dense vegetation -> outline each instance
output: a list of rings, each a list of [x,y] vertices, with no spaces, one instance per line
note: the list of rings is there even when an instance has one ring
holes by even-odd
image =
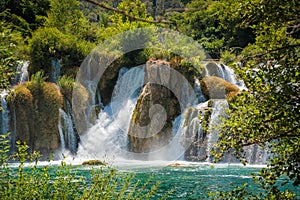
[[[299,114],[300,74],[299,64],[300,58],[300,2],[293,0],[272,0],[266,1],[254,0],[225,0],[215,1],[211,0],[171,1],[142,1],[138,0],[134,2],[127,0],[119,1],[115,0],[104,4],[123,11],[129,15],[146,20],[166,23],[157,23],[158,26],[177,30],[191,37],[199,42],[214,59],[220,59],[234,68],[239,77],[244,80],[248,90],[241,93],[231,101],[228,116],[221,125],[220,140],[215,149],[216,160],[221,158],[227,151],[234,151],[237,157],[244,163],[244,154],[243,147],[253,144],[258,144],[269,151],[273,156],[269,161],[268,167],[264,169],[258,174],[254,175],[255,179],[266,192],[259,197],[269,199],[284,199],[293,198],[293,194],[287,191],[280,191],[276,180],[283,177],[290,181],[297,187],[300,183],[300,139]],[[51,72],[51,61],[56,60],[61,60],[63,77],[60,82],[67,88],[72,87],[72,81],[81,62],[91,49],[104,40],[117,33],[139,27],[154,26],[153,23],[136,20],[122,14],[98,7],[84,1],[70,0],[6,0],[0,3],[0,89],[9,88],[9,83],[12,79],[18,60],[26,59],[30,60],[30,74],[43,70],[49,76]],[[260,198],[247,193],[247,189],[245,185],[232,191],[218,194],[220,198],[230,198],[246,196],[250,198]],[[148,50],[135,52],[129,56],[139,58],[137,63],[154,55]],[[183,9],[174,9],[170,12],[174,7]]]

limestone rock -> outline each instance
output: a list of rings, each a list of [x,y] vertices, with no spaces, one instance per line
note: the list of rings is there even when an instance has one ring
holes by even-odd
[[[58,130],[59,110],[62,106],[63,102],[62,96],[57,86],[53,83],[46,83],[46,82],[38,84],[31,82],[27,82],[24,84],[15,86],[14,91],[9,98],[9,102],[10,112],[13,114],[11,122],[12,138],[12,145],[14,149],[15,142],[18,140],[25,142],[29,145],[31,151],[35,150],[41,152],[42,155],[46,157],[61,146]]]
[[[209,77],[204,77],[201,81],[201,89],[204,95],[207,99],[220,99],[229,98],[229,99],[238,94],[239,90],[240,91],[238,87],[233,84],[228,82],[221,78],[214,76],[207,76]]]
[[[88,160],[86,161],[85,161],[81,164],[84,165],[106,165],[103,161],[97,160]]]

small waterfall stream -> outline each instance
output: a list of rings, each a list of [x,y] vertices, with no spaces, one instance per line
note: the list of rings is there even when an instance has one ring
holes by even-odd
[[[9,110],[8,108],[6,99],[7,93],[8,92],[4,91],[0,93],[1,106],[2,110],[0,110],[1,115],[0,118],[0,134],[5,134],[9,132],[9,127],[10,119]]]
[[[20,84],[25,82],[29,80],[29,75],[28,71],[29,61],[22,61],[18,62],[18,65],[16,69],[16,75],[13,81],[12,80],[12,85]]]
[[[219,137],[218,136],[218,128],[217,126],[220,122],[219,116],[220,117],[225,115],[225,111],[228,107],[228,104],[226,99],[219,99],[217,100],[212,100],[213,102],[212,109],[212,113],[210,117],[209,129],[208,131],[209,133],[207,137],[207,150],[206,148],[207,156],[207,161],[212,161],[212,159],[210,153],[210,152],[213,148],[213,147],[217,142]]]
[[[77,146],[78,140],[75,132],[74,129],[72,117],[72,111],[71,106],[68,100],[66,98],[65,100],[67,112],[62,109],[59,110],[60,114],[60,120],[58,125],[61,142],[61,147],[63,151],[67,148],[72,154],[76,154],[77,150]]]
[[[61,61],[57,59],[52,59],[51,62],[51,74],[49,78],[50,81],[53,82],[57,82],[58,79],[61,73]]]

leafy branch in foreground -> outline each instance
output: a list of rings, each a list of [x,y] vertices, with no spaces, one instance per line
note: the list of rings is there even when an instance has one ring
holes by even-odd
[[[50,163],[45,166],[38,166],[39,153],[35,152],[32,154],[28,154],[28,145],[17,142],[18,150],[13,156],[8,156],[9,147],[8,142],[8,135],[0,135],[0,178],[0,198],[3,199],[150,199],[155,193],[159,184],[157,183],[150,185],[150,178],[146,183],[134,182],[132,175],[118,173],[116,169],[109,167],[104,167],[88,169],[84,175],[74,173],[74,169],[76,166],[67,165],[63,160],[60,166],[51,166]],[[8,161],[12,158],[19,162],[18,167],[17,168],[9,166]]]
[[[299,47],[300,41],[298,36],[289,34],[287,30],[290,25],[295,23],[299,17],[299,2],[293,1],[282,1],[275,3],[272,1],[259,1],[239,0],[237,1],[232,1],[232,6],[227,9],[234,9],[232,16],[240,18],[242,16],[243,23],[239,26],[250,27],[255,34],[255,43],[247,45],[238,56],[243,64],[239,66],[232,64],[239,77],[244,80],[248,90],[240,93],[234,100],[230,102],[227,117],[223,119],[220,129],[219,141],[214,152],[216,160],[220,159],[224,155],[228,152],[234,152],[236,156],[246,165],[245,159],[246,155],[244,147],[251,145],[258,145],[266,151],[268,155],[267,162],[267,167],[262,169],[259,173],[253,175],[254,181],[259,184],[263,192],[257,197],[251,195],[251,199],[291,199],[296,198],[292,192],[283,188],[288,184],[293,185],[289,188],[298,190],[300,185],[300,128],[299,124],[300,112],[300,96],[300,72],[300,49]],[[219,193],[224,197],[227,195],[232,198],[235,191],[243,192],[246,188],[239,190]]]

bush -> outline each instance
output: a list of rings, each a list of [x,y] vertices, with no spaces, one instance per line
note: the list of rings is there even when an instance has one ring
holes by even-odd
[[[145,191],[145,187],[149,188],[149,181],[144,184],[136,183],[133,182],[133,176],[127,175],[122,175],[118,174],[116,169],[109,167],[93,168],[84,176],[75,175],[72,171],[72,166],[62,161],[60,166],[57,167],[54,174],[52,173],[50,164],[43,167],[38,166],[39,153],[35,152],[33,154],[29,154],[27,145],[18,143],[18,151],[12,157],[8,157],[7,154],[9,147],[7,143],[7,139],[8,135],[0,135],[0,191],[0,199],[150,199],[157,189],[158,183],[155,183],[149,190]],[[8,159],[13,158],[20,163],[16,171],[8,165]],[[33,165],[25,166],[26,161],[34,161]]]
[[[60,88],[62,94],[67,97],[70,102],[72,98],[72,93],[75,83],[73,78],[69,76],[65,76],[65,75],[61,77],[60,77],[57,83]]]
[[[29,69],[31,73],[35,73],[40,70],[44,70],[47,76],[51,74],[51,60],[61,60],[62,71],[67,71],[68,68],[72,68],[80,65],[86,55],[89,53],[93,46],[90,42],[87,42],[79,39],[72,35],[64,34],[56,28],[41,28],[34,32],[32,39],[30,41],[30,49],[31,65]]]

